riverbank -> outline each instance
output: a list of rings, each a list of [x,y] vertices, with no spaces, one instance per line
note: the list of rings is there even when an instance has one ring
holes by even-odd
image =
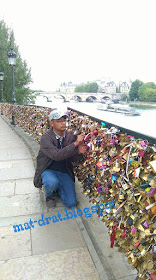
[[[156,102],[143,102],[139,101],[137,102],[133,101],[126,103],[128,102],[121,101],[121,104],[129,104],[130,106],[134,106],[138,107],[141,106],[149,108],[151,108],[155,107],[156,109]]]

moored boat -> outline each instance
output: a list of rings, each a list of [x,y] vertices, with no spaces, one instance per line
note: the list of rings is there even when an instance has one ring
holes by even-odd
[[[98,110],[102,110],[111,112],[120,113],[132,116],[137,116],[141,115],[140,112],[139,112],[133,108],[132,108],[127,105],[119,104],[110,103],[106,103],[104,104],[99,104],[97,108]]]

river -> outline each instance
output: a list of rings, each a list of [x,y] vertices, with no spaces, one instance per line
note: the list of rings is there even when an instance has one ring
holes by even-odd
[[[36,105],[40,106],[44,106],[52,108],[58,108],[61,110],[66,110],[68,106],[69,107],[70,107],[94,117],[98,118],[104,121],[112,123],[131,130],[151,136],[156,138],[156,107],[151,108],[147,107],[141,109],[137,109],[137,111],[139,111],[141,115],[137,116],[126,116],[128,115],[113,112],[109,112],[105,111],[97,110],[97,108],[100,103],[80,102],[70,102],[64,103],[61,99],[57,99],[52,102],[46,102],[46,98],[39,96],[36,99]]]

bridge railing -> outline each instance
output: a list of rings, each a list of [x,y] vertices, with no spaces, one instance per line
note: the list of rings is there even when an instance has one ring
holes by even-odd
[[[30,127],[32,126],[32,122],[34,125],[34,121],[35,119],[36,123],[32,130],[33,130],[35,134],[39,124],[42,124],[42,128],[40,130],[40,135],[44,132],[43,129],[47,129],[49,126],[48,120],[48,116],[49,112],[51,112],[52,108],[51,107],[47,107],[35,105],[14,105],[6,103],[0,103],[1,105],[0,106],[3,106],[3,111],[4,115],[6,115],[8,119],[12,120],[12,111],[14,111],[15,118],[16,124],[17,124],[22,127],[27,127],[29,121],[30,123]],[[146,140],[154,144],[156,144],[156,138],[142,133],[137,132],[109,122],[106,120],[93,117],[78,110],[74,109],[70,107],[67,107],[68,109],[73,111],[77,113],[82,116],[88,116],[90,119],[99,123],[103,122],[105,123],[107,127],[112,127],[112,126],[117,128],[124,133],[134,136],[135,138],[142,139]],[[26,118],[29,118],[25,121],[25,120]]]
[[[123,127],[115,124],[113,123],[111,123],[105,120],[96,118],[82,112],[78,110],[74,109],[70,107],[68,107],[68,109],[78,113],[80,115],[84,116],[88,116],[90,119],[99,123],[103,122],[105,123],[107,127],[113,127],[111,126],[115,127],[124,133],[134,136],[136,138],[147,140],[152,143],[155,144],[156,144],[156,138],[148,135],[146,134],[140,133]]]

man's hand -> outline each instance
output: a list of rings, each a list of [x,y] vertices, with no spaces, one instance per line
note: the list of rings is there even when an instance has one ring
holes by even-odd
[[[77,136],[77,139],[74,143],[74,144],[76,147],[80,145],[84,139],[85,134],[83,133],[81,133],[81,134]]]
[[[78,146],[78,154],[84,154],[85,153],[87,149],[86,145],[82,144]]]

